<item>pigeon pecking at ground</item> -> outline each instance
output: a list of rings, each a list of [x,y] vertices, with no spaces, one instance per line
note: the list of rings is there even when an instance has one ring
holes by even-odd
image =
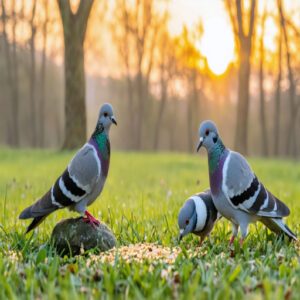
[[[100,222],[92,216],[85,208],[92,204],[102,191],[108,174],[110,159],[110,150],[109,131],[112,124],[117,125],[113,112],[113,107],[109,104],[104,104],[101,108],[95,130],[89,140],[75,155],[66,169],[46,194],[31,206],[25,209],[19,216],[20,219],[26,219],[33,218],[33,220],[27,229],[27,233],[36,227],[51,213],[58,209],[67,207],[85,216],[84,221],[95,226]]]
[[[220,216],[214,204],[212,199],[210,189],[192,196],[188,199],[180,210],[178,217],[178,223],[180,231],[179,241],[185,236],[190,233],[194,233],[200,237],[200,241],[199,246],[201,245],[206,236],[208,236],[212,229],[216,221]]]
[[[232,244],[238,232],[240,226],[241,232],[241,244],[247,235],[249,223],[260,221],[271,230],[278,234],[283,234],[287,236],[291,239],[297,240],[296,236],[283,221],[282,218],[288,216],[290,212],[289,208],[282,202],[269,192],[254,174],[245,158],[238,153],[230,150],[225,147],[219,135],[216,125],[211,121],[205,121],[200,124],[199,134],[200,138],[197,150],[198,152],[202,145],[207,150],[208,156],[209,173],[210,185],[213,201],[218,211],[226,218],[232,222],[233,229],[230,244]]]

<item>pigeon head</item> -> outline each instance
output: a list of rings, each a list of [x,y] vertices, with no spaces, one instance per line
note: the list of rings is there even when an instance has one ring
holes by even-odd
[[[97,125],[98,126],[102,127],[106,131],[108,131],[110,128],[111,124],[113,124],[117,125],[116,119],[115,119],[112,106],[108,103],[104,103],[106,104],[103,104],[100,110]]]
[[[198,146],[197,147],[197,153],[202,146],[205,147],[209,152],[213,147],[214,149],[215,144],[219,141],[220,138],[219,137],[218,130],[216,126],[212,121],[208,120],[205,121],[204,121],[200,124],[199,133],[199,137],[200,137]]]
[[[193,199],[188,199],[185,203],[183,207],[181,209],[179,213],[178,219],[178,223],[180,231],[180,235],[179,237],[180,241],[185,235],[194,231],[196,227],[197,221],[196,205]]]

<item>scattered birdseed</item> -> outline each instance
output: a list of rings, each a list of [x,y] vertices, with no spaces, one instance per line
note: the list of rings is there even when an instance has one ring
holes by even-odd
[[[113,263],[117,260],[122,260],[126,262],[138,262],[142,263],[146,261],[150,262],[158,262],[170,264],[174,263],[178,255],[182,252],[180,247],[166,247],[161,245],[148,243],[139,243],[137,244],[132,244],[128,246],[123,246],[116,248],[114,248],[108,251],[104,252],[99,255],[91,255],[90,260],[92,262]]]

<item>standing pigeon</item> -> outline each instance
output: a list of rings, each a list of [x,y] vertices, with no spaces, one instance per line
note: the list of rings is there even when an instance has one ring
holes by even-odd
[[[268,191],[255,175],[244,157],[238,153],[230,150],[225,147],[218,133],[216,125],[211,121],[204,121],[200,126],[199,132],[200,138],[197,150],[198,152],[202,145],[206,148],[208,155],[209,175],[210,185],[213,201],[218,211],[226,218],[232,222],[233,229],[230,244],[232,244],[237,234],[240,226],[241,230],[241,244],[247,235],[249,223],[260,221],[271,230],[278,234],[285,234],[291,239],[297,240],[296,236],[281,219],[289,215],[290,211],[287,206]]]
[[[179,213],[178,219],[178,223],[180,230],[180,240],[189,233],[193,233],[200,236],[200,241],[199,246],[201,245],[206,236],[208,236],[212,229],[219,215],[215,206],[212,199],[210,190],[209,189],[201,193],[191,196],[185,203],[181,209]]]
[[[96,127],[90,139],[75,155],[64,172],[57,180],[47,193],[35,203],[31,206],[27,208],[20,214],[19,218],[24,219],[33,218],[33,220],[27,229],[27,233],[36,227],[51,213],[58,209],[67,207],[71,210],[74,210],[85,216],[84,221],[94,226],[99,225],[99,221],[92,216],[85,208],[92,204],[100,194],[104,186],[108,174],[110,159],[110,150],[109,131],[112,123],[117,124],[113,114],[113,107],[109,104],[104,104],[100,110],[99,116]]]

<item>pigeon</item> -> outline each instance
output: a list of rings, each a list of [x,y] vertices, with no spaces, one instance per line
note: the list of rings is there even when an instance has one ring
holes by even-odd
[[[232,236],[230,240],[231,245],[238,233],[239,227],[241,230],[241,238],[240,243],[242,244],[248,233],[248,224],[260,221],[272,231],[279,235],[283,234],[287,236],[292,240],[297,240],[296,236],[283,221],[283,217],[289,216],[290,212],[289,208],[264,187],[250,167],[246,159],[239,153],[232,151],[225,147],[219,135],[216,125],[211,121],[205,121],[200,124],[199,133],[200,136],[197,153],[202,146],[207,149],[208,159],[210,187],[213,201],[216,208],[222,216],[231,221],[232,225]]]
[[[188,199],[180,210],[178,217],[178,223],[180,231],[179,241],[185,236],[190,233],[200,236],[200,240],[199,247],[205,238],[205,237],[209,235],[216,221],[220,216],[212,200],[211,193],[209,189],[208,190],[192,196]]]
[[[48,191],[39,200],[29,207],[22,211],[19,218],[24,219],[34,218],[28,227],[26,233],[34,229],[50,214],[55,211],[66,207],[79,213],[85,216],[83,220],[95,227],[101,223],[91,215],[85,208],[92,204],[100,194],[104,186],[108,174],[110,161],[110,146],[109,133],[111,125],[117,123],[113,113],[113,109],[111,105],[107,103],[101,107],[95,130],[88,141],[74,156],[65,170]]]

